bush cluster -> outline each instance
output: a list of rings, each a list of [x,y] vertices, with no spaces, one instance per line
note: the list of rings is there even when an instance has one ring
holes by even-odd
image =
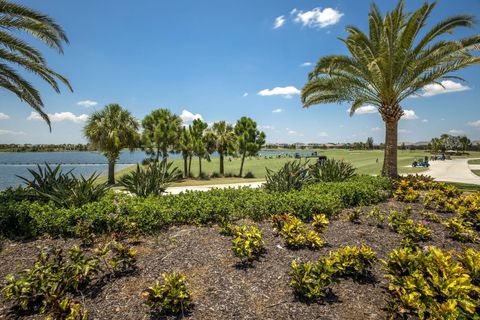
[[[4,192],[0,194],[5,201],[0,202],[0,235],[8,238],[23,237],[33,237],[41,235],[58,236],[77,236],[80,223],[82,234],[97,234],[113,232],[127,232],[137,234],[150,234],[173,224],[202,224],[220,221],[223,218],[233,219],[246,218],[261,220],[277,213],[288,212],[295,212],[297,216],[303,219],[311,219],[314,214],[323,213],[329,216],[343,208],[359,205],[368,205],[380,202],[388,196],[391,184],[387,178],[361,176],[346,182],[336,183],[321,183],[309,186],[301,190],[284,193],[270,193],[264,190],[247,188],[237,189],[215,189],[204,192],[187,192],[177,195],[152,196],[145,198],[110,192],[100,200],[79,207],[63,208],[51,202],[45,203],[7,198]]]
[[[385,262],[386,276],[390,281],[388,289],[390,293],[389,308],[392,313],[403,318],[410,317],[417,317],[421,319],[476,319],[480,311],[480,299],[478,283],[478,273],[480,262],[480,254],[471,248],[455,260],[452,254],[433,247],[429,247],[423,250],[419,248],[411,249],[400,249],[392,251]]]
[[[262,234],[260,230],[255,226],[247,226],[236,226],[233,233],[234,237],[232,241],[232,250],[235,255],[241,259],[246,259],[246,261],[251,262],[254,260],[258,259],[261,254],[265,251],[265,247],[264,243],[262,239]]]
[[[407,207],[404,211],[399,211],[391,210],[388,219],[388,223],[390,228],[394,231],[404,236],[403,244],[409,246],[422,241],[426,241],[430,239],[432,231],[426,224],[420,222],[416,222],[413,220],[408,218],[411,214],[411,207]]]
[[[154,311],[163,311],[173,313],[184,313],[191,305],[191,294],[187,287],[186,278],[185,276],[173,272],[171,273],[162,273],[163,283],[157,282],[152,286],[146,289],[142,294],[142,296],[145,300],[145,304]]]
[[[284,239],[287,246],[291,248],[300,249],[298,248],[308,247],[312,249],[317,249],[324,246],[325,243],[320,236],[319,232],[323,232],[329,224],[327,217],[323,214],[318,214],[313,216],[312,227],[314,229],[310,229],[298,218],[291,214],[278,214],[272,216],[272,222],[273,222],[275,231]]]
[[[357,278],[368,275],[373,265],[377,260],[375,252],[368,246],[363,245],[360,247],[351,247],[347,246],[332,252],[327,256],[322,257],[314,263],[310,262],[301,263],[295,260],[292,262],[290,275],[291,279],[289,283],[295,294],[308,300],[317,300],[325,297],[327,293],[327,289],[330,284],[340,278],[350,277]]]

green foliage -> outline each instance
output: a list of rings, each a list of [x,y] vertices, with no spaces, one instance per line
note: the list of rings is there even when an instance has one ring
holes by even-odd
[[[284,239],[287,246],[293,248],[298,248],[308,247],[312,249],[317,249],[324,246],[325,242],[321,238],[317,230],[309,230],[303,222],[298,218],[290,214],[278,214],[271,217],[274,225],[274,230]],[[317,219],[317,227],[320,231],[326,229],[325,221],[326,217],[320,217],[321,215]],[[328,226],[328,218],[326,221]]]
[[[246,156],[253,156],[257,154],[257,153],[265,143],[265,133],[258,130],[257,127],[257,123],[250,118],[246,117],[242,117],[236,122],[234,129],[235,134],[237,137],[237,143],[238,152],[242,158],[242,162],[240,168],[239,176],[241,177],[243,172],[243,167],[244,161]]]
[[[62,172],[60,164],[53,168],[46,162],[44,168],[37,164],[37,171],[28,168],[28,170],[32,176],[31,180],[25,177],[18,177],[26,182],[27,190],[31,190],[33,195],[38,199],[45,202],[52,201],[58,205],[64,207],[74,206],[78,207],[91,202],[97,201],[105,195],[109,188],[106,184],[102,184],[95,182],[100,175],[95,173],[86,179],[82,174],[79,179],[72,174],[72,169],[66,173]],[[29,199],[31,196],[26,195]]]
[[[97,253],[102,259],[113,274],[119,274],[134,271],[136,268],[136,251],[128,246],[116,241],[111,241],[102,248],[97,250]]]
[[[159,162],[153,162],[145,169],[137,164],[136,170],[131,172],[128,174],[121,177],[119,183],[128,191],[138,196],[145,197],[152,195],[159,195],[165,192],[169,184],[180,179],[182,174],[176,167],[172,168],[173,162],[168,162],[166,158]]]
[[[436,213],[432,212],[429,212],[424,210],[420,212],[420,214],[421,216],[428,221],[437,223],[441,223],[442,221],[441,217],[439,217]]]
[[[432,231],[425,223],[417,222],[407,218],[411,215],[411,206],[409,209],[408,207],[404,210],[399,212],[391,209],[388,219],[388,223],[391,229],[396,232],[404,236],[403,243],[406,246],[411,246],[418,242],[422,241],[426,241],[431,239],[431,235]]]
[[[223,235],[229,236],[233,236],[235,232],[235,228],[227,218],[222,217],[219,222],[220,228],[220,234]]]
[[[376,206],[375,206],[368,212],[366,216],[371,219],[373,219],[378,227],[383,228],[384,222],[385,224],[386,215],[381,209]]]
[[[263,185],[267,191],[274,192],[288,192],[294,190],[301,190],[303,186],[310,182],[310,177],[308,171],[305,166],[301,161],[288,161],[276,172],[267,168],[266,169],[267,173],[265,178],[267,182]]]
[[[342,277],[353,277],[355,278],[368,275],[374,263],[377,261],[376,254],[370,247],[363,245],[360,247],[354,247],[347,246],[330,253],[329,259],[333,261],[333,265],[335,269],[335,275]]]
[[[409,182],[405,180],[401,180],[396,189],[394,192],[394,198],[399,201],[408,202],[413,202],[417,201],[420,196],[420,192],[415,189],[415,188],[411,186]]]
[[[329,222],[329,221],[326,215],[324,214],[314,214],[312,218],[312,222],[311,224],[314,230],[318,232],[324,232],[328,228]]]
[[[362,214],[362,209],[360,208],[353,208],[347,212],[347,220],[353,223],[358,223],[360,222],[360,218]]]
[[[310,262],[301,263],[295,260],[292,262],[290,274],[291,279],[289,284],[293,289],[295,295],[311,300],[317,300],[326,297],[326,288],[332,283],[335,270],[332,261],[327,258],[322,258],[313,264]]]
[[[191,306],[191,295],[188,289],[185,276],[173,272],[171,273],[162,273],[163,283],[161,284],[157,281],[154,286],[150,287],[143,292],[142,295],[145,300],[145,304],[153,310],[157,311],[161,310],[177,314],[181,313],[182,314]]]
[[[450,253],[441,250],[434,247],[428,247],[423,250],[419,249],[397,249],[392,251],[384,263],[386,268],[386,277],[391,281],[388,288],[390,292],[389,309],[395,315],[406,317],[417,317],[421,319],[475,319],[478,315],[478,304],[479,288],[472,283],[472,278],[468,269],[464,268],[461,262],[455,261]]]
[[[315,182],[341,182],[346,181],[350,179],[356,175],[355,171],[357,170],[349,163],[342,160],[327,159],[310,166],[308,170],[312,180]]]
[[[458,217],[454,217],[447,220],[442,223],[449,231],[452,239],[462,242],[475,242],[479,240],[479,239],[476,233],[472,228],[472,224],[470,222]]]
[[[465,251],[457,257],[459,261],[468,272],[471,278],[471,282],[476,286],[480,286],[480,252],[474,249],[470,248],[465,250]]]
[[[232,241],[232,250],[236,256],[242,259],[245,259],[250,262],[259,258],[260,255],[265,251],[265,247],[262,238],[262,233],[256,226],[252,226],[248,227],[244,225],[245,226],[235,226],[234,237]]]

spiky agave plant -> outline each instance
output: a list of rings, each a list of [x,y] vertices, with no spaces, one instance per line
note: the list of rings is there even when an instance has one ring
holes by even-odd
[[[348,34],[347,38],[342,40],[350,54],[346,55],[331,55],[320,58],[314,70],[309,74],[308,81],[302,90],[301,98],[304,107],[322,103],[351,103],[350,115],[354,114],[359,108],[367,104],[375,106],[385,123],[386,131],[384,161],[382,173],[387,177],[397,178],[397,158],[398,122],[404,113],[400,103],[407,97],[421,93],[425,86],[433,84],[442,85],[441,81],[451,79],[464,80],[450,73],[480,62],[480,58],[472,53],[480,49],[480,35],[476,34],[462,39],[448,40],[447,36],[460,27],[470,27],[474,25],[474,17],[470,15],[459,15],[448,18],[438,23],[429,30],[425,30],[426,23],[436,3],[425,3],[415,12],[404,12],[404,1],[401,0],[394,10],[382,16],[377,6],[373,3],[368,17],[369,29],[366,34],[354,26],[348,26],[346,30]]]

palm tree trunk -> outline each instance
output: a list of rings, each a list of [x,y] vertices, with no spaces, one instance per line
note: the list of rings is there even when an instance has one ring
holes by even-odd
[[[398,177],[397,164],[397,159],[398,137],[398,120],[394,119],[389,119],[385,121],[386,129],[385,146],[384,155],[384,160],[382,172],[382,175],[394,179]]]
[[[188,156],[186,155],[183,156],[184,164],[184,177],[187,178],[188,178]]]
[[[222,175],[223,177],[224,173],[224,155],[222,154],[219,155],[220,159],[220,175]]]
[[[191,168],[192,156],[189,156],[188,172],[188,177],[192,176],[191,175]]]
[[[109,159],[108,164],[108,184],[110,185],[114,185],[115,183],[115,160],[113,160]]]
[[[242,157],[240,169],[239,177],[242,177],[243,171],[244,162],[246,154],[246,151],[244,151],[242,155]]]

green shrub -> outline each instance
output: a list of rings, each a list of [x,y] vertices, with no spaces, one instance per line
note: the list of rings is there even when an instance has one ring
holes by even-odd
[[[385,224],[386,214],[377,207],[375,206],[368,212],[366,216],[371,219],[373,219],[376,223],[377,227],[383,228],[384,222]]]
[[[458,217],[454,217],[447,220],[442,223],[447,229],[450,233],[450,237],[455,240],[462,242],[477,242],[478,238],[475,231],[472,228],[472,224],[464,219]]]
[[[332,261],[326,258],[322,258],[313,264],[310,262],[301,263],[295,260],[292,262],[290,274],[290,280],[289,284],[293,289],[295,295],[310,300],[317,300],[325,297],[327,288],[334,279],[333,278],[335,271]]]
[[[309,172],[311,179],[315,182],[341,182],[346,181],[350,179],[355,176],[356,169],[349,163],[342,160],[326,159],[327,160],[320,161],[309,167]]]
[[[354,247],[347,246],[330,253],[329,259],[332,260],[336,276],[345,277],[347,276],[355,278],[368,275],[374,263],[377,261],[376,254],[370,247],[363,245],[360,247]]]
[[[191,306],[191,294],[187,287],[186,277],[173,272],[174,273],[162,273],[163,283],[161,284],[157,281],[155,285],[150,287],[143,292],[142,295],[145,300],[145,304],[153,310],[157,311],[161,310],[177,314],[181,313],[182,314]]]
[[[232,250],[236,256],[242,259],[245,259],[250,262],[259,258],[260,255],[265,251],[265,247],[262,238],[262,234],[260,230],[255,226],[235,226],[234,237],[232,241]]]
[[[301,161],[289,161],[284,164],[282,168],[275,172],[275,171],[266,168],[266,182],[264,185],[265,189],[270,192],[288,192],[294,190],[301,190],[306,184],[310,182],[310,179],[308,171],[305,166]]]
[[[173,162],[167,162],[167,159],[164,159],[160,162],[153,162],[145,168],[140,167],[137,163],[136,170],[125,175],[120,178],[119,183],[128,191],[140,197],[146,197],[150,195],[159,195],[165,192],[169,184],[180,179],[182,177],[182,173],[176,167],[172,168]]]
[[[324,214],[315,214],[317,215],[313,215],[312,222],[313,223],[311,223],[314,230],[318,232],[324,232],[328,228],[329,222],[329,221],[326,215]]]
[[[468,272],[470,276],[472,283],[477,286],[480,286],[480,252],[470,248],[471,249],[466,249],[463,253],[458,256],[459,261]]]
[[[362,213],[362,209],[360,208],[353,208],[347,212],[347,220],[350,222],[354,223],[358,223],[360,222],[360,218]]]
[[[412,246],[416,243],[422,241],[426,241],[431,239],[431,235],[432,231],[425,223],[417,222],[407,218],[411,215],[411,207],[407,207],[407,208],[400,212],[393,210],[390,211],[390,215],[388,218],[389,225],[392,230],[404,236],[403,242],[402,242],[404,246]]]
[[[424,219],[428,221],[437,223],[441,223],[442,221],[441,217],[439,217],[436,213],[432,212],[429,212],[424,210],[420,212],[420,214]]]
[[[272,221],[274,225],[274,230],[284,239],[287,246],[291,248],[300,249],[298,248],[308,247],[312,249],[317,249],[324,246],[325,242],[321,238],[317,230],[309,230],[303,222],[298,218],[290,214],[280,214],[272,216]],[[317,215],[317,228],[322,231],[325,226],[325,221],[326,217],[323,215]]]
[[[390,281],[388,288],[390,293],[389,308],[393,314],[403,318],[412,317],[417,317],[421,319],[475,319],[478,315],[478,292],[479,288],[472,284],[472,279],[468,270],[463,267],[461,263],[454,260],[451,254],[434,247],[428,247],[423,250],[416,248],[415,250],[407,249],[392,250],[385,262],[386,276]]]
[[[248,172],[244,175],[245,180],[246,179],[251,179],[255,178],[255,174],[254,176],[253,172],[250,171]]]

